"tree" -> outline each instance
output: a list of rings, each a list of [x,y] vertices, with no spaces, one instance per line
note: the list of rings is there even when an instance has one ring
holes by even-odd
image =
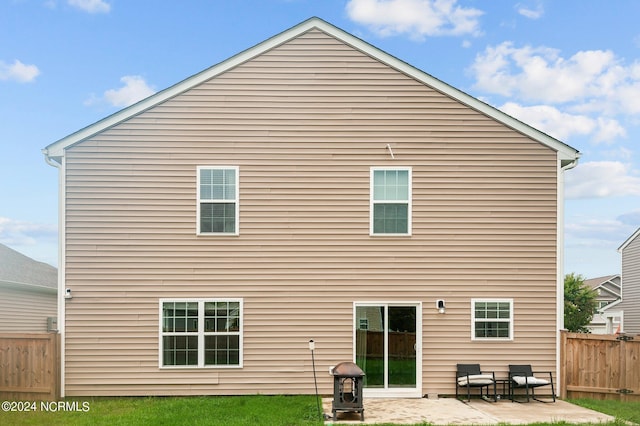
[[[565,276],[564,285],[564,323],[566,329],[571,332],[576,332],[587,333],[590,331],[585,327],[590,323],[596,308],[596,301],[597,293],[592,289],[584,285],[585,278],[581,275],[572,273]]]

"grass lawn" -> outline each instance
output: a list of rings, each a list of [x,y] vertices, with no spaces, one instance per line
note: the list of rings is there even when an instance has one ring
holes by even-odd
[[[0,410],[0,425],[141,425],[213,425],[236,426],[244,425],[257,426],[267,425],[286,426],[322,425],[318,415],[315,396],[269,396],[253,395],[251,396],[217,397],[167,397],[77,398],[64,400],[68,404],[52,412],[57,403],[52,404],[50,412],[43,411],[40,402],[36,402],[35,411],[6,412]],[[582,399],[568,401],[592,409],[617,417],[617,421],[605,425],[612,426],[625,425],[624,421],[640,424],[640,402],[603,401]],[[567,425],[561,422],[554,425]]]
[[[640,424],[640,401],[630,402],[623,402],[611,400],[578,399],[577,399],[568,401],[571,403],[601,412],[616,417],[617,420]]]
[[[66,426],[77,425],[154,425],[200,425],[249,426],[272,425],[292,426],[303,425],[320,425],[315,396],[267,396],[254,395],[233,397],[173,397],[101,398],[67,399],[66,401],[78,401],[77,410],[83,410],[83,403],[88,403],[89,411],[66,412],[62,411],[52,412],[42,412],[39,401],[35,403],[37,411],[27,412],[8,412],[0,411],[0,425],[62,425]]]

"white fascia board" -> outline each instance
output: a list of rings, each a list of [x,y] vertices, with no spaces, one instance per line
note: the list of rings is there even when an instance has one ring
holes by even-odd
[[[105,130],[196,86],[310,30],[316,28],[340,40],[358,50],[456,100],[557,151],[559,159],[565,162],[574,162],[579,156],[579,152],[573,148],[554,138],[463,92],[354,36],[318,18],[313,17],[265,41],[145,99],[51,144],[42,151],[47,158],[58,159],[64,155],[64,149]]]
[[[172,86],[146,98],[103,119],[63,138],[47,146],[43,151],[46,157],[57,159],[63,156],[65,149],[141,113],[182,93],[259,55],[317,26],[315,19],[311,19],[238,54],[224,61],[186,79]]]
[[[618,252],[622,253],[622,252],[634,239],[640,235],[640,228],[633,233],[618,249]]]
[[[380,50],[358,38],[339,30],[341,35],[332,34],[344,42],[407,75],[481,113],[488,116],[521,133],[543,144],[556,151],[559,159],[563,161],[563,166],[578,159],[580,154],[577,150],[562,142],[530,126],[462,91],[428,74],[389,54]]]
[[[600,309],[601,312],[603,313],[611,308],[612,308],[618,305],[622,302],[622,299],[617,299],[619,300],[614,301]]]

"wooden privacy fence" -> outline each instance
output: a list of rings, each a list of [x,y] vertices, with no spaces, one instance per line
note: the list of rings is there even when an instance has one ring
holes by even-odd
[[[619,336],[561,332],[561,379],[563,384],[561,388],[561,398],[569,398],[618,399],[622,401],[640,401],[640,336]]]
[[[13,333],[0,333],[0,400],[22,401],[43,400],[59,400],[60,369],[59,334],[55,333],[29,334]]]
[[[415,359],[416,332],[388,332],[388,352],[391,359]],[[367,331],[357,330],[361,335],[361,341],[366,342],[366,356],[372,358],[383,358],[384,354],[384,332]]]

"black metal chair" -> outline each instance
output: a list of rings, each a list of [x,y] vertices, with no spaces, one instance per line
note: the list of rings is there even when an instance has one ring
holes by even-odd
[[[509,389],[510,399],[515,402],[522,402],[515,399],[515,389],[525,389],[526,395],[526,402],[530,402],[530,398],[540,402],[556,402],[555,389],[551,372],[533,372],[531,365],[509,365]],[[551,386],[552,398],[553,401],[547,401],[536,398],[534,388],[549,385]],[[536,374],[545,376],[545,378],[537,377]],[[548,380],[546,377],[548,374]]]
[[[459,390],[466,387],[467,401],[470,401],[471,397],[471,388],[480,388],[480,397],[484,399],[489,399],[490,395],[490,387],[493,387],[493,401],[497,401],[497,397],[495,376],[495,372],[482,372],[479,364],[457,364],[456,381],[456,399],[459,399]],[[486,389],[486,397],[483,393],[483,389]]]

